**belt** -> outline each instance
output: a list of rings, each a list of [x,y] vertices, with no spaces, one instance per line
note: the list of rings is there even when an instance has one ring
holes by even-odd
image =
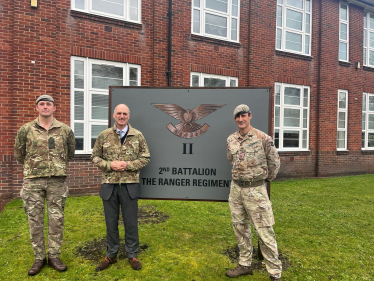
[[[247,187],[255,187],[260,186],[264,184],[264,180],[256,181],[245,181],[233,180],[234,183],[239,186],[244,188]]]

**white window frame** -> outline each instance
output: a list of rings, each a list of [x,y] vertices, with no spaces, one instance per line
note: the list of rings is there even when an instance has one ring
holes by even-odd
[[[236,84],[235,87],[238,87],[238,77],[226,76],[210,74],[197,72],[191,72],[190,77],[190,86],[193,87],[197,87],[193,85],[193,76],[198,76],[199,78],[199,87],[204,87],[204,78],[209,78],[225,80],[226,87],[230,87],[231,81],[235,81]]]
[[[374,93],[365,93],[364,91],[363,96],[362,119],[362,150],[374,150],[374,146],[369,148],[368,143],[368,137],[369,133],[374,135],[374,129],[369,129],[369,114],[374,116],[374,110],[369,110],[369,98],[370,98],[374,99]]]
[[[280,83],[275,83],[274,100],[274,140],[278,139],[278,144],[277,151],[309,151],[309,128],[310,100],[310,88],[309,86]],[[300,119],[300,123],[299,127],[284,126],[284,109],[299,109],[300,113],[299,117]],[[284,103],[284,92],[286,87],[296,88],[300,90],[300,105],[290,105]],[[299,133],[299,140],[298,147],[284,147],[283,139],[283,135],[284,131],[294,131]],[[305,104],[305,90],[307,93],[307,101]],[[278,120],[279,124],[277,124],[276,116],[280,116]],[[304,118],[306,122],[306,126],[304,126]],[[278,132],[278,138],[276,138],[276,132]],[[279,115],[277,113],[277,107],[279,111]]]
[[[348,62],[349,60],[349,7],[348,3],[344,3],[340,2],[339,5],[339,53],[338,57],[340,61]],[[340,54],[341,50],[340,48],[340,44],[346,44],[347,47],[346,48],[347,50],[346,59],[340,59]],[[342,24],[346,25],[347,27],[347,37],[346,39],[342,39],[341,36],[341,28]],[[347,8],[347,18],[345,21],[341,16],[342,6],[346,6]]]
[[[374,21],[374,13],[366,12],[364,14],[364,21],[363,48],[363,65],[369,67],[374,67],[374,46],[370,47],[370,33],[372,33],[374,38],[374,25],[371,29],[370,24],[370,18],[373,17],[373,23]],[[370,52],[372,52],[373,56],[373,61],[371,65],[370,63]]]
[[[75,124],[79,123],[84,124],[83,143],[83,150],[76,150],[76,154],[89,154],[92,152],[91,143],[91,125],[108,125],[108,120],[91,118],[92,114],[92,94],[109,95],[109,90],[99,89],[92,87],[92,64],[98,64],[119,67],[123,68],[123,86],[127,86],[130,85],[129,77],[130,75],[130,68],[137,68],[137,78],[138,86],[141,86],[141,66],[133,64],[108,61],[72,56],[71,59],[71,127],[74,133],[75,129]],[[83,120],[75,120],[75,91],[83,92],[84,97],[83,102],[84,113]],[[79,61],[83,62],[84,68],[84,80],[83,89],[79,88],[75,88],[74,77],[75,79],[75,61]]]
[[[141,0],[137,0],[137,8],[136,6],[138,18],[136,20],[132,19],[130,19],[130,8],[134,8],[135,7],[130,7],[131,3],[129,2],[132,0],[123,0],[124,6],[124,16],[120,16],[103,12],[98,11],[92,9],[92,1],[94,0],[83,0],[84,4],[84,8],[77,7],[77,5],[76,1],[79,1],[77,0],[71,0],[71,9],[74,10],[88,13],[106,17],[111,18],[113,18],[126,21],[138,23],[141,23]]]
[[[348,108],[348,91],[346,90],[338,90],[338,105],[337,124],[337,150],[340,151],[346,151],[347,149],[347,134]],[[339,137],[339,132],[344,132],[344,147],[338,147]],[[344,123],[344,127],[339,127],[339,113],[343,113],[345,114]],[[340,106],[340,93],[344,93],[345,95],[345,108]]]
[[[237,5],[237,14],[235,17],[233,14],[233,0],[227,0],[227,13],[216,10],[207,8],[206,5],[206,0],[192,0],[191,10],[191,33],[194,34],[217,39],[222,40],[234,42],[239,42],[240,16],[240,0],[237,0],[238,4]],[[205,32],[205,26],[206,14],[214,15],[217,16],[222,17],[227,19],[227,35],[226,37],[210,34]],[[199,14],[199,32],[194,31],[194,22],[196,22],[195,15],[194,11]],[[232,23],[233,19],[237,21],[236,32],[236,40],[232,38]]]
[[[303,0],[303,8],[301,9],[297,8],[293,6],[287,5],[287,0],[277,0],[277,5],[276,28],[276,32],[275,49],[283,51],[298,54],[309,56],[311,55],[312,39],[312,0]],[[302,31],[288,27],[286,27],[286,11],[288,10],[297,12],[302,13],[303,17],[302,24]],[[286,32],[297,34],[302,36],[302,47],[300,52],[290,49],[286,49]],[[306,15],[309,15],[309,33],[306,29],[307,27],[306,20]],[[309,41],[308,50],[306,50],[306,42]],[[307,11],[307,7],[306,3],[309,2],[309,11]],[[280,39],[280,47],[278,42]]]

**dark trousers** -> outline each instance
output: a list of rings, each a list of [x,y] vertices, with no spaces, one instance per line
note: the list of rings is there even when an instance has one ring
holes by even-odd
[[[107,252],[106,257],[113,258],[117,256],[120,242],[119,237],[118,223],[119,217],[119,209],[121,205],[122,214],[125,230],[125,249],[128,258],[136,257],[139,250],[138,223],[137,219],[138,209],[138,198],[132,200],[128,192],[126,184],[118,185],[120,184],[115,184],[111,196],[108,200],[103,200],[103,203],[105,216],[107,231]]]

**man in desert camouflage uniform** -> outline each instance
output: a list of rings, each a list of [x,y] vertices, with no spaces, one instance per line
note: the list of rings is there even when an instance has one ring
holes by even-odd
[[[105,259],[94,269],[98,271],[106,269],[109,265],[117,262],[117,256],[120,244],[118,227],[119,213],[119,209],[121,206],[122,215],[125,228],[125,248],[128,260],[135,271],[141,269],[141,264],[137,257],[139,248],[138,225],[137,215],[138,213],[138,198],[140,194],[139,175],[141,169],[149,163],[150,157],[148,146],[142,133],[131,126],[128,122],[130,115],[130,111],[128,107],[122,103],[116,106],[113,116],[116,125],[101,132],[96,141],[93,150],[91,158],[92,162],[102,171],[102,183],[100,191],[100,196],[103,201],[104,210],[107,229],[107,253]]]
[[[264,184],[273,180],[276,176],[280,167],[280,160],[272,139],[266,134],[254,128],[249,124],[252,117],[249,107],[243,104],[236,107],[233,115],[239,130],[228,137],[227,142],[227,155],[232,167],[232,180],[229,198],[229,203],[231,212],[233,228],[237,239],[240,254],[239,261],[239,265],[235,268],[226,272],[227,277],[235,277],[246,274],[253,274],[250,267],[252,259],[251,222],[258,236],[260,248],[265,260],[266,268],[270,275],[270,279],[276,281],[280,281],[282,268],[281,261],[279,260],[276,240],[272,225],[274,225],[274,219],[271,204]]]
[[[53,98],[48,95],[40,95],[36,101],[36,111],[40,114],[34,121],[27,123],[21,127],[17,133],[14,150],[15,158],[23,165],[24,171],[23,187],[21,191],[21,197],[23,201],[25,211],[28,216],[30,231],[30,235],[34,253],[35,261],[33,265],[28,272],[29,276],[38,274],[46,263],[46,257],[43,228],[44,222],[44,202],[47,201],[48,225],[48,264],[58,271],[64,271],[68,268],[59,258],[60,250],[63,238],[64,210],[66,199],[68,195],[68,188],[65,182],[66,178],[67,163],[74,157],[75,149],[75,139],[72,130],[65,124],[56,120],[52,115],[56,109]]]

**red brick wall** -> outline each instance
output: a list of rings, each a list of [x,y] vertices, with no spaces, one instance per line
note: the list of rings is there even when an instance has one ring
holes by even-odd
[[[367,68],[355,69],[354,63],[362,60],[363,8],[350,4],[350,63],[338,63],[339,15],[339,2],[335,0],[314,0],[312,4],[312,29],[311,56],[301,56],[275,50],[276,1],[244,0],[240,2],[240,43],[232,43],[191,34],[191,0],[173,1],[172,72],[172,87],[186,87],[190,85],[190,75],[191,71],[239,77],[239,87],[271,87],[272,96],[275,82],[310,86],[309,152],[281,152],[282,167],[279,174],[279,178],[323,176],[358,173],[372,173],[374,169],[374,153],[361,151],[361,119],[362,91],[374,93],[374,72]],[[0,7],[2,22],[0,29],[0,69],[1,103],[0,132],[3,137],[1,142],[3,153],[0,166],[0,197],[17,196],[21,187],[22,167],[12,158],[15,132],[23,124],[36,118],[34,107],[35,98],[40,94],[49,94],[56,98],[57,109],[56,118],[70,125],[70,61],[72,56],[141,64],[141,86],[167,87],[168,35],[168,0],[142,0],[142,25],[78,12],[70,10],[71,0],[57,0],[40,1],[37,9],[31,9],[28,2],[2,0]],[[68,168],[71,194],[98,193],[101,174],[90,162],[88,155],[77,155]],[[336,152],[337,104],[337,89],[349,90],[348,152]]]

